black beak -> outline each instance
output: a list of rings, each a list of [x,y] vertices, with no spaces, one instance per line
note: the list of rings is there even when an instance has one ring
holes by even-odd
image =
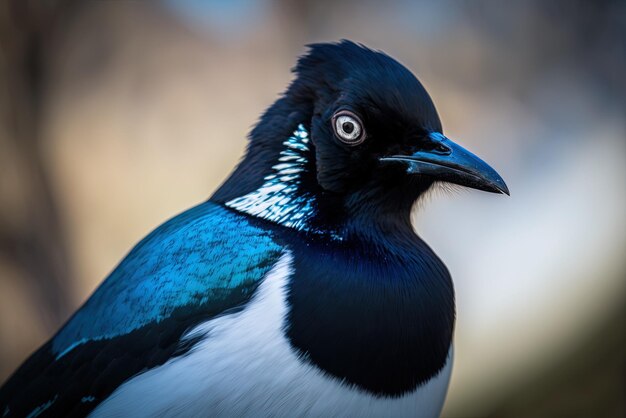
[[[431,133],[428,137],[432,142],[432,149],[416,152],[411,155],[394,155],[379,159],[383,161],[395,161],[402,162],[408,165],[407,172],[430,176],[437,180],[449,182],[476,189],[494,193],[503,193],[509,196],[509,191],[504,181],[498,173],[485,162],[470,152],[439,133]]]

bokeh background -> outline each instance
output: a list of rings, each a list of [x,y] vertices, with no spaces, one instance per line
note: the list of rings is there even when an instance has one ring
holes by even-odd
[[[378,1],[196,0],[146,1],[0,0],[0,382],[37,347],[51,336],[136,242],[165,219],[207,198],[227,175],[242,154],[250,126],[291,80],[290,69],[306,43],[350,38],[398,58],[418,75],[437,104],[447,135],[476,152],[499,171],[510,186],[511,198],[472,191],[434,193],[414,214],[416,228],[448,265],[456,282],[458,305],[455,366],[444,417],[626,417],[625,347],[626,257],[626,1]]]

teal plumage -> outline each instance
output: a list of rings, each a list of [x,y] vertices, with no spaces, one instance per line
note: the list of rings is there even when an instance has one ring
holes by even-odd
[[[211,202],[206,202],[189,210],[165,223],[150,234],[137,245],[110,275],[85,304],[60,331],[51,342],[53,350],[59,358],[77,345],[89,341],[111,338],[128,333],[150,322],[158,322],[168,317],[178,308],[189,305],[208,309],[226,299],[246,299],[279,256],[281,248],[273,240],[268,231],[252,226],[245,218]],[[217,246],[221,251],[212,251]]]

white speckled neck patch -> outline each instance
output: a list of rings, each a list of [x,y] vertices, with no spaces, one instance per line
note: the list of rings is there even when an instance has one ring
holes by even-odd
[[[228,207],[290,227],[300,230],[307,230],[307,221],[314,215],[313,196],[299,191],[299,186],[301,182],[301,175],[307,162],[306,153],[309,149],[309,134],[301,123],[294,132],[283,144],[285,148],[280,154],[277,164],[273,166],[273,172],[265,176],[263,185],[256,190],[243,196],[231,200],[225,203]]]

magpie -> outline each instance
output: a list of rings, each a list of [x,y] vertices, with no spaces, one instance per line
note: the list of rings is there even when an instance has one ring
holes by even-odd
[[[295,77],[282,96],[266,110],[250,134],[245,157],[209,200],[165,222],[136,245],[70,320],[11,376],[0,391],[0,417],[75,416],[111,417],[238,416],[390,416],[437,417],[442,409],[452,368],[455,303],[453,284],[446,266],[413,229],[410,219],[411,207],[436,183],[448,182],[493,193],[509,193],[503,179],[486,163],[445,136],[435,107],[424,87],[408,69],[382,52],[346,40],[312,45],[294,67]]]

